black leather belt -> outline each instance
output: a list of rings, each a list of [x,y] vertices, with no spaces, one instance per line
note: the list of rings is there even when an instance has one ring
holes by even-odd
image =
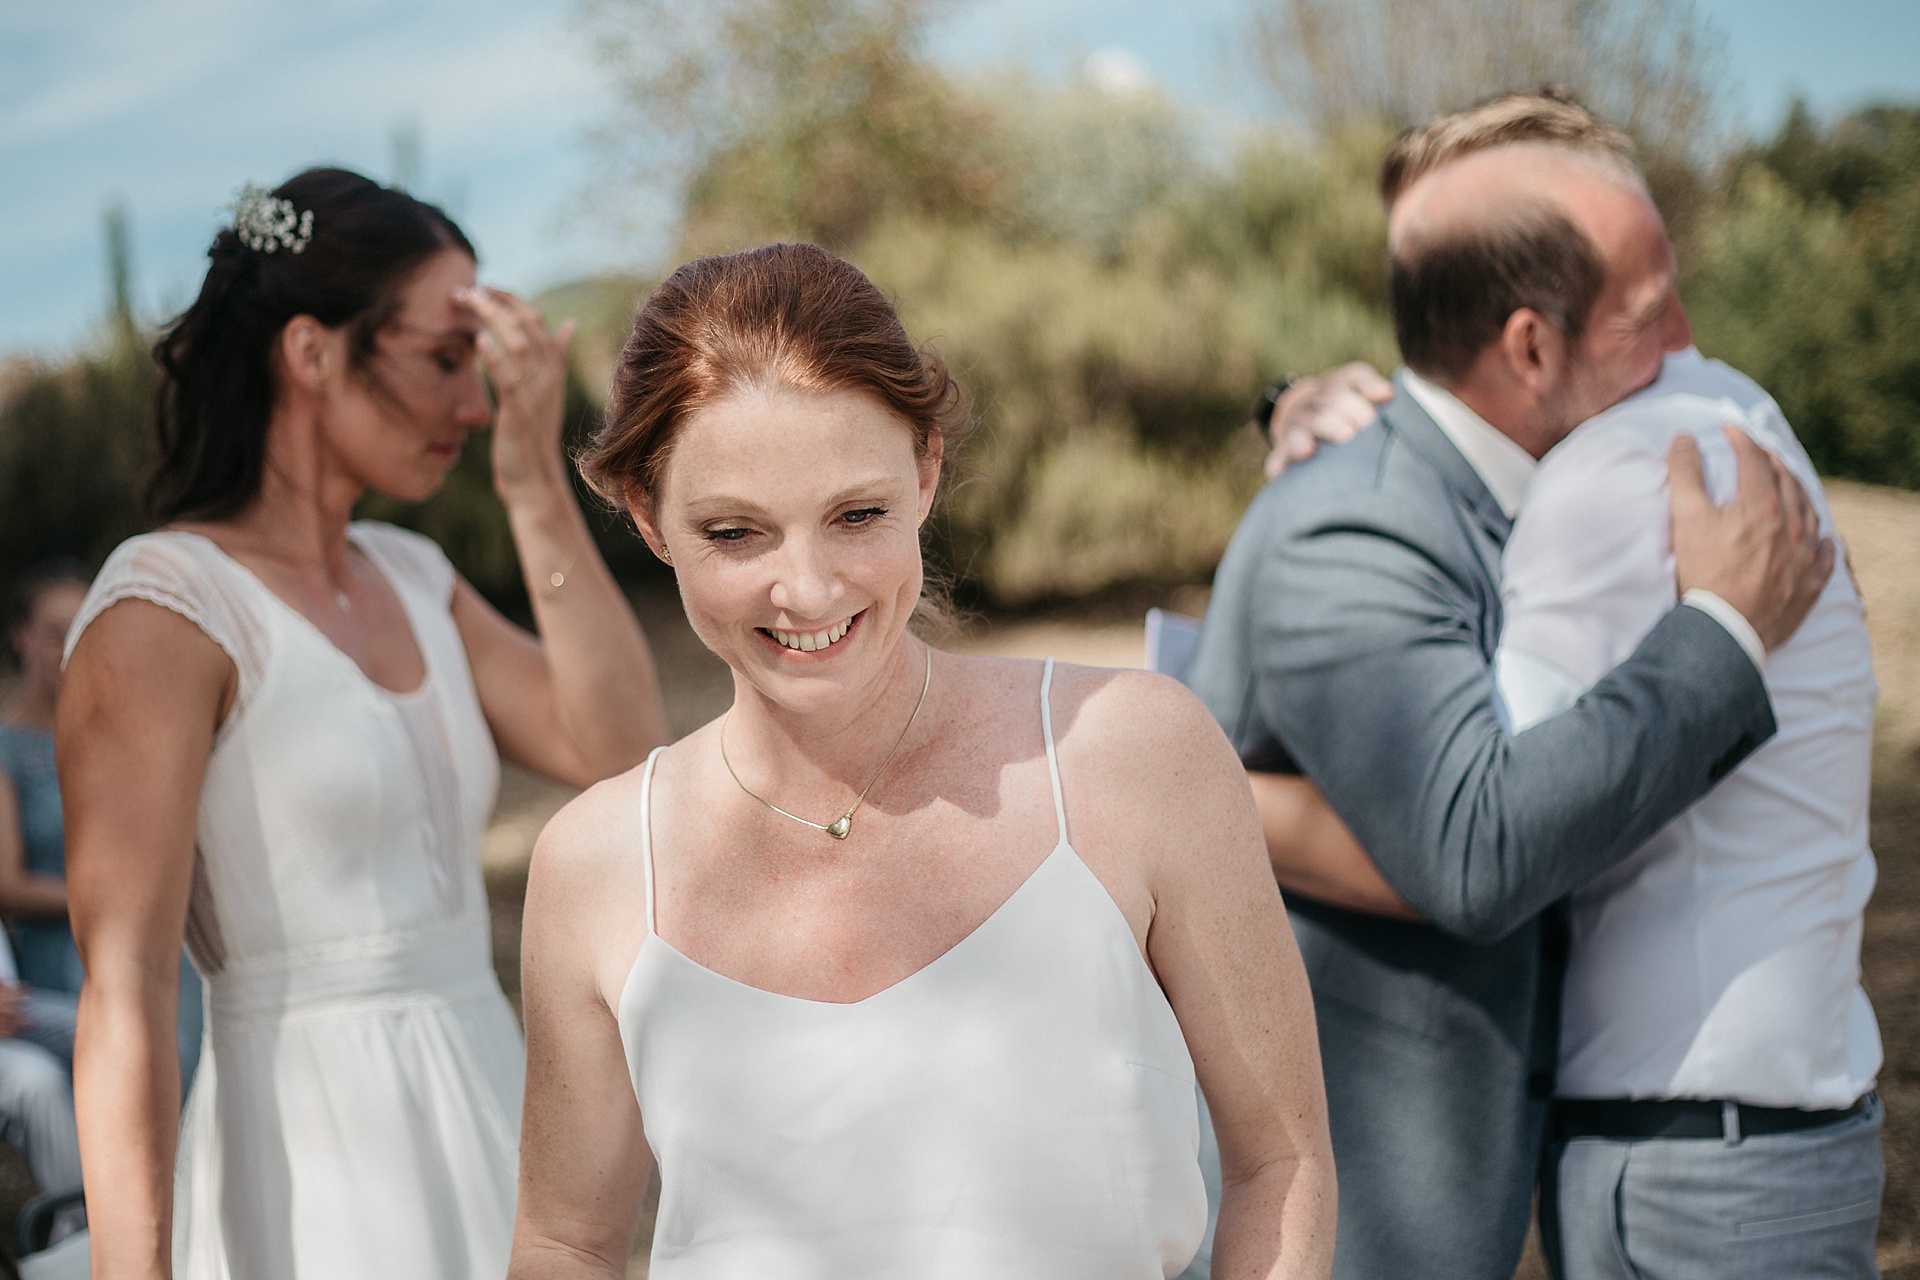
[[[1553,1133],[1556,1141],[1593,1137],[1622,1140],[1726,1138],[1723,1102],[1706,1100],[1561,1099],[1553,1104]],[[1740,1135],[1749,1136],[1795,1132],[1833,1124],[1862,1113],[1873,1094],[1867,1094],[1846,1109],[1808,1110],[1736,1104]]]

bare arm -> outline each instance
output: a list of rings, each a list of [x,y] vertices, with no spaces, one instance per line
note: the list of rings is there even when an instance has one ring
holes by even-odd
[[[489,328],[481,340],[500,402],[494,434],[494,485],[505,503],[534,613],[537,639],[505,620],[463,581],[456,590],[453,612],[471,663],[484,712],[506,758],[560,781],[582,787],[631,767],[668,736],[655,667],[645,636],[599,553],[573,494],[560,445],[570,324],[550,337],[537,310],[509,294],[476,289],[469,303]]]
[[[9,776],[0,771],[0,913],[38,918],[64,919],[67,914],[67,896],[65,882],[59,877],[29,870],[26,864],[24,838],[16,791]]]
[[[1096,796],[1069,809],[1069,823],[1090,849],[1142,851],[1140,871],[1153,898],[1146,952],[1179,1020],[1214,1118],[1222,1159],[1223,1197],[1213,1256],[1213,1274],[1221,1280],[1303,1280],[1331,1273],[1336,1190],[1312,1001],[1305,973],[1266,855],[1259,822],[1238,759],[1204,708],[1186,690],[1159,676],[1102,674],[1108,685],[1088,698],[1071,733],[1076,745],[1069,776],[1105,779]],[[1141,725],[1152,725],[1153,742],[1142,742]]]
[[[1275,878],[1282,890],[1351,910],[1408,920],[1421,918],[1388,883],[1374,862],[1312,782],[1303,777],[1252,772],[1248,774]]]
[[[184,618],[142,600],[125,600],[110,607],[88,628],[75,647],[63,685],[57,732],[73,925],[85,968],[75,1052],[75,1099],[92,1234],[93,1276],[106,1280],[169,1276],[173,1175],[181,1097],[175,1032],[179,959],[190,889],[198,799],[216,728],[237,684],[233,664],[215,644]]]
[[[618,850],[604,833],[615,827],[594,817],[604,806],[603,791],[593,791],[556,817],[539,839],[529,882],[522,956],[528,1066],[521,1144],[519,1194],[509,1280],[617,1280],[624,1275],[652,1163],[609,993],[619,991],[621,956],[629,962],[641,939],[634,922],[644,922],[642,902],[621,901],[612,870]]]

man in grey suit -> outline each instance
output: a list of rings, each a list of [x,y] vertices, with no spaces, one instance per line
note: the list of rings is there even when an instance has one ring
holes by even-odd
[[[1523,1243],[1552,1077],[1563,932],[1550,904],[1633,851],[1775,731],[1757,663],[1804,618],[1833,564],[1800,486],[1751,444],[1741,452],[1741,492],[1729,506],[1676,501],[1673,535],[1683,602],[1576,707],[1514,737],[1504,730],[1490,666],[1501,633],[1500,556],[1526,474],[1513,460],[1540,457],[1580,422],[1653,380],[1664,353],[1690,343],[1663,226],[1636,177],[1578,140],[1489,146],[1471,183],[1438,168],[1397,189],[1412,164],[1403,144],[1388,160],[1394,323],[1406,363],[1375,425],[1270,484],[1252,504],[1221,566],[1190,683],[1207,701],[1255,775],[1301,773],[1316,784],[1384,876],[1384,902],[1292,897],[1291,912],[1315,992],[1342,1202],[1336,1275],[1507,1280]],[[1675,470],[1676,493],[1698,485],[1697,467]],[[1419,917],[1387,920],[1350,906]]]

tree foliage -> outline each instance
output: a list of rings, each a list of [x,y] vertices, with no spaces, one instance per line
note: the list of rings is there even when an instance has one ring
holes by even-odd
[[[1718,100],[1709,39],[1679,0],[1353,0],[1350,13],[1316,0],[1274,0],[1259,28],[1268,40],[1314,18],[1287,92],[1309,93],[1316,133],[1264,128],[1226,139],[1159,93],[1041,86],[1016,76],[950,77],[921,48],[938,0],[722,0],[682,7],[655,0],[595,0],[595,31],[624,97],[612,132],[647,143],[629,158],[676,183],[683,208],[676,257],[790,235],[828,243],[860,265],[896,299],[910,332],[940,349],[960,377],[980,422],[936,527],[936,545],[967,599],[1010,606],[1133,584],[1196,581],[1210,572],[1259,476],[1245,412],[1269,377],[1358,357],[1393,365],[1374,169],[1397,121],[1548,75],[1573,83],[1686,172],[1696,233],[1682,248],[1684,290],[1703,349],[1744,369],[1773,391],[1823,469],[1875,482],[1920,485],[1920,108],[1876,108],[1823,126],[1800,110],[1775,137],[1705,164]],[[62,364],[0,368],[0,576],[53,552],[98,559],[140,523],[134,496],[147,453],[148,341],[121,305],[93,350]],[[363,510],[429,531],[481,590],[512,611],[525,601],[481,435],[432,501],[410,509],[371,497]],[[577,442],[598,422],[597,392],[654,277],[609,276],[560,288],[541,299],[550,314],[582,320],[568,431]],[[641,544],[602,511],[600,543],[623,577],[653,572]],[[1466,38],[1505,14],[1515,19],[1501,42]]]
[[[644,179],[678,186],[684,201],[683,247],[699,249],[789,235],[844,249],[885,213],[908,213],[963,219],[991,209],[1005,187],[993,129],[924,57],[920,44],[940,0],[705,0],[693,6],[669,0],[597,0],[589,9],[596,42],[624,102],[620,148]]]
[[[1381,121],[1404,128],[1500,91],[1552,82],[1563,83],[1658,154],[1706,162],[1724,140],[1724,46],[1687,0],[1265,0],[1251,15],[1252,49],[1258,65],[1289,107],[1323,133],[1336,133],[1357,123]]]
[[[1700,236],[1699,251],[1684,288],[1703,348],[1742,369],[1772,391],[1821,470],[1853,478],[1920,489],[1920,107],[1879,107],[1860,112],[1821,130],[1801,106],[1771,142],[1742,151],[1727,166],[1723,196]]]
[[[1657,201],[1683,237],[1690,230],[1704,192],[1700,179],[1720,158],[1732,137],[1728,123],[1725,40],[1700,16],[1691,0],[1256,0],[1248,25],[1254,62],[1285,104],[1324,137],[1370,122],[1400,129],[1508,90],[1559,83],[1636,139]]]
[[[718,0],[691,23],[656,0],[603,0],[594,10],[602,48],[624,93],[622,134],[670,141],[686,203],[679,241],[683,254],[792,234],[831,245],[858,263],[897,299],[911,331],[932,341],[961,375],[982,425],[963,460],[966,476],[941,514],[942,548],[963,589],[1006,604],[1142,581],[1188,581],[1209,571],[1259,475],[1244,453],[1246,410],[1273,371],[1362,355],[1389,360],[1391,337],[1379,311],[1381,222],[1357,148],[1318,149],[1266,139],[1227,166],[1205,158],[1213,141],[1184,110],[1157,92],[1041,87],[1014,75],[955,82],[923,55],[926,25],[941,9],[927,0]]]
[[[61,364],[16,364],[0,382],[0,583],[53,556],[75,556],[98,565],[119,541],[143,529],[137,494],[148,456],[147,417],[156,374],[146,346],[135,330],[115,327],[97,351]]]

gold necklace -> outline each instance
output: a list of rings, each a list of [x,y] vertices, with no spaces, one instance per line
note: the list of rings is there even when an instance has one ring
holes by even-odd
[[[806,826],[823,832],[837,840],[845,840],[849,836],[854,815],[868,794],[895,757],[917,718],[930,688],[931,672],[931,647],[922,645],[926,651],[926,668],[922,689],[913,711],[893,746],[848,810],[828,824],[817,823],[783,809],[748,788],[731,765],[726,749],[726,732],[731,709],[724,715],[720,732],[720,753],[724,764],[735,782],[746,795],[774,812]]]

